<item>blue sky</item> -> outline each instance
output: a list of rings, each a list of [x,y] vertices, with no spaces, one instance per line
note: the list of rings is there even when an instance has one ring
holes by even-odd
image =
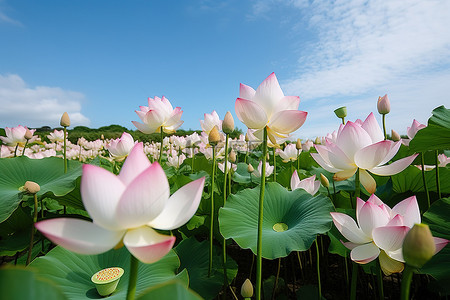
[[[147,98],[165,95],[173,105],[183,108],[183,129],[199,129],[203,114],[216,110],[222,119],[227,110],[233,113],[238,128],[246,129],[237,119],[233,108],[241,82],[256,88],[271,72],[275,72],[285,94],[301,96],[300,110],[309,112],[307,121],[292,137],[313,138],[338,129],[339,122],[332,110],[346,104],[349,114],[348,119],[365,118],[371,111],[376,112],[376,98],[387,93],[391,101],[391,111],[387,119],[387,127],[404,134],[414,118],[425,124],[433,108],[441,105],[450,106],[450,1],[382,0],[309,1],[305,0],[215,1],[196,0],[188,1],[50,1],[0,0],[0,127],[23,125],[38,127],[45,125],[56,127],[63,112],[68,111],[74,125],[86,125],[94,128],[117,123],[133,130],[132,120],[139,120],[134,111],[147,104]]]

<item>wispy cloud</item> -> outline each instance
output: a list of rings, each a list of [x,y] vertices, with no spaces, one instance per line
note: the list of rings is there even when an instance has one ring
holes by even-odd
[[[59,126],[60,119],[63,112],[67,111],[71,119],[72,125],[89,125],[90,120],[81,113],[81,103],[85,97],[82,93],[65,90],[58,87],[37,86],[32,88],[28,87],[22,78],[17,75],[0,75],[0,107],[3,107],[0,111],[0,127],[22,125],[32,127],[39,127],[47,125],[53,127]]]
[[[448,104],[450,68],[450,2],[437,0],[422,1],[418,0],[374,0],[316,1],[309,3],[303,0],[285,2],[281,1],[267,0],[259,4],[267,11],[267,5],[276,3],[278,5],[289,3],[288,8],[297,8],[303,19],[307,18],[308,30],[314,35],[301,53],[294,76],[284,80],[282,85],[287,94],[300,95],[305,105],[309,109],[311,120],[316,115],[334,116],[332,112],[326,114],[323,109],[336,108],[342,105],[347,105],[351,111],[358,107],[371,110],[353,113],[359,117],[376,110],[376,98],[387,93],[391,99],[392,107],[391,120],[395,116],[395,124],[404,128],[394,128],[403,133],[414,117],[425,123],[433,108],[443,104]],[[331,122],[324,119],[322,129],[322,136]],[[255,5],[255,15],[261,14],[261,10]],[[324,100],[328,103],[325,107],[317,105]],[[313,129],[314,134],[320,134]]]
[[[1,0],[0,1],[0,23],[5,23],[17,26],[23,26],[23,25],[20,21],[16,20],[11,17],[7,15],[6,10],[5,1]]]

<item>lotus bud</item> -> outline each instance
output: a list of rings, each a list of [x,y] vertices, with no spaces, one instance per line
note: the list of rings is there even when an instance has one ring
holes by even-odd
[[[327,188],[329,187],[329,182],[328,178],[321,173],[320,180],[322,185]]]
[[[214,126],[212,130],[210,132],[208,136],[209,144],[214,145],[216,145],[221,140],[219,132],[217,126]]]
[[[270,156],[268,152],[267,151],[266,159],[269,160],[270,158]],[[275,151],[274,154],[275,156]]]
[[[338,108],[333,112],[335,113],[337,117],[342,119],[346,117],[347,115],[347,109],[344,105],[343,107]]]
[[[302,145],[301,140],[302,139],[298,138],[296,144],[296,149],[298,150],[302,150]]]
[[[433,237],[429,228],[427,224],[415,224],[409,231],[405,236],[402,249],[405,262],[409,265],[417,268],[421,268],[427,261],[431,259],[434,254],[435,254],[436,248]]]
[[[228,156],[229,160],[229,161],[233,163],[236,162],[236,154],[234,150],[231,150]]]
[[[383,114],[388,114],[390,111],[390,102],[388,98],[387,94],[383,96],[378,98],[377,107],[379,113],[385,115]]]
[[[32,138],[33,137],[33,133],[27,128],[26,127],[25,137],[24,135],[25,139],[26,139],[28,140]]]
[[[246,279],[243,284],[241,288],[241,296],[245,298],[251,298],[253,295],[253,286],[250,280],[248,279]]]
[[[252,165],[250,164],[248,164],[248,172],[251,173],[255,170],[254,169]]]
[[[401,138],[399,134],[394,130],[392,128],[391,133],[391,137],[394,142],[401,140]]]
[[[101,140],[102,140],[106,139],[105,138],[103,134],[101,134],[101,138],[100,136]]]
[[[317,144],[321,144],[321,139],[318,137],[317,136],[314,142],[314,144],[319,145]]]
[[[70,120],[69,116],[67,112],[64,112],[62,116],[60,121],[60,125],[64,127],[69,127],[70,125]]]
[[[249,142],[249,138],[247,132],[245,135],[245,141],[248,142]]]
[[[25,185],[24,186],[25,191],[26,191],[31,194],[35,194],[40,191],[40,186],[36,183],[32,181],[26,181]]]
[[[225,115],[222,125],[222,129],[225,134],[229,134],[233,132],[234,130],[234,120],[232,114],[228,111]]]

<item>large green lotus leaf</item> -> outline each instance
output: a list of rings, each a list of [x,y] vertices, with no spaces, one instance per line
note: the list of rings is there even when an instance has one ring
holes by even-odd
[[[171,282],[166,282],[158,285],[154,287],[150,288],[143,293],[142,296],[138,297],[137,300],[144,300],[165,299],[175,299],[192,300],[196,300],[203,299],[199,295],[194,292],[190,290],[184,285],[178,281],[169,281]]]
[[[450,149],[450,109],[446,109],[444,106],[440,106],[432,111],[432,116],[429,118],[427,127],[419,130],[410,143],[410,148],[415,151],[439,150]]]
[[[108,299],[125,299],[128,286],[130,263],[130,254],[124,246],[118,250],[111,250],[102,254],[96,255],[82,255],[73,253],[61,247],[57,246],[46,255],[35,259],[29,266],[36,270],[40,277],[48,278],[57,284],[68,299],[101,299],[102,297],[98,294],[94,285],[91,281],[91,276],[98,271],[110,267],[120,267],[124,269],[125,273],[121,278],[116,291]],[[174,251],[171,251],[162,259],[152,264],[139,263],[137,284],[136,289],[136,296],[141,295],[145,289],[171,279],[178,278],[187,284],[188,280],[187,272],[182,272],[177,277],[176,272],[180,263],[178,258]]]
[[[423,215],[423,222],[429,225],[431,231],[434,236],[450,240],[450,198],[442,198],[432,204],[428,211]],[[448,283],[450,282],[450,246],[448,245],[434,256],[421,270],[422,273],[431,274],[441,285],[441,287],[446,294],[450,294],[450,287]]]
[[[184,240],[174,249],[177,253],[181,262],[180,270],[186,268],[189,274],[190,283],[189,281],[190,288],[206,299],[211,299],[215,298],[223,286],[224,278],[222,255],[221,248],[215,247],[213,249],[213,268],[211,276],[208,278],[209,256],[209,241],[198,242],[193,236],[191,238]],[[235,261],[229,256],[227,258],[227,276],[229,283],[237,276],[238,267]]]
[[[62,159],[54,157],[39,159],[30,159],[27,157],[15,157],[17,158],[0,159],[0,223],[7,219],[16,209],[23,197],[23,193],[19,189],[24,185],[26,181],[34,181],[40,185],[40,191],[36,194],[40,197],[44,195],[64,196],[75,188],[75,181],[81,174],[81,163],[77,161],[68,161],[68,172],[64,174],[64,163]]]
[[[332,220],[330,213],[334,208],[329,198],[323,195],[312,196],[302,189],[289,191],[277,183],[267,183],[265,191],[262,233],[262,257],[269,259],[273,259],[286,256],[292,251],[303,251],[308,249],[318,234],[325,233],[331,228]],[[219,210],[219,219],[220,231],[225,238],[232,238],[240,247],[245,249],[249,248],[256,254],[257,244],[258,212],[260,188],[242,190],[235,195],[230,195],[225,206]],[[277,231],[274,230],[274,224]]]
[[[423,180],[422,175],[422,171],[414,166],[410,166],[403,171],[395,175],[391,176],[393,185],[393,191],[397,193],[412,192],[424,192]],[[450,180],[447,179],[450,178],[450,169],[446,168],[439,168],[440,187],[441,193],[450,193]],[[427,186],[429,191],[436,191],[436,173],[434,169],[429,171],[425,171],[425,177],[427,182]]]
[[[0,269],[0,299],[17,300],[38,300],[42,299],[51,300],[58,300],[67,299],[57,286],[51,282],[37,276],[36,273],[23,267],[8,267]]]

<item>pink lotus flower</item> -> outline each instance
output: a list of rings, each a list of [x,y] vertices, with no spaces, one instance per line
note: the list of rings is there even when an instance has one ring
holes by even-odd
[[[28,128],[21,125],[16,126],[18,127],[8,128],[10,127],[4,127],[5,131],[6,137],[0,136],[0,138],[3,142],[9,146],[13,146],[13,147],[17,145],[23,146],[26,142],[25,134]],[[33,136],[29,141],[30,142],[34,142],[32,141],[36,140],[37,136]],[[31,129],[33,130],[30,130],[32,134],[35,132],[35,129]]]
[[[110,156],[119,161],[123,160],[128,155],[135,145],[137,143],[129,133],[125,132],[124,132],[120,138],[114,139],[105,145],[105,149],[109,150]]]
[[[407,133],[408,139],[403,139],[401,140],[402,142],[405,146],[409,146],[410,141],[412,140],[418,131],[426,127],[426,125],[420,123],[414,119],[412,123],[411,127],[407,127]]]
[[[298,111],[300,99],[298,96],[285,96],[279,85],[278,80],[273,72],[260,84],[256,91],[252,88],[243,84],[240,85],[240,95],[235,104],[235,110],[238,118],[250,129],[255,129],[253,133],[256,137],[261,138],[264,128],[267,127],[267,132],[269,140],[274,144],[278,144],[277,138],[287,138],[289,134],[302,126],[306,119],[307,112],[302,111]]]
[[[158,163],[151,164],[143,151],[143,144],[138,142],[126,159],[118,177],[102,168],[92,165],[83,165],[83,175],[81,181],[81,194],[83,203],[93,222],[70,218],[58,218],[46,220],[36,223],[36,228],[52,241],[71,251],[82,254],[97,254],[110,250],[122,241],[132,255],[145,263],[151,263],[157,261],[169,252],[175,241],[175,236],[167,236],[156,232],[153,228],[164,230],[171,230],[179,227],[186,223],[195,213],[200,202],[205,179],[204,177],[187,184],[170,196],[170,189],[165,173]]]
[[[330,172],[335,173],[333,179],[338,181],[347,179],[354,175],[359,167],[359,178],[361,183],[369,193],[374,193],[376,189],[376,182],[368,172],[382,176],[388,176],[396,174],[402,171],[412,163],[417,154],[400,159],[388,165],[384,165],[393,158],[398,151],[401,143],[388,140],[384,140],[384,136],[373,114],[371,112],[364,122],[359,121],[355,122],[348,121],[345,125],[341,125],[337,133],[335,141],[326,138],[325,145],[315,145],[317,152],[310,154],[321,167]]]
[[[315,180],[315,175],[312,176],[302,180],[300,180],[296,169],[293,173],[290,182],[291,190],[299,189],[299,188],[303,189],[309,193],[309,194],[314,195],[316,194],[320,187],[320,182],[319,180]]]
[[[64,141],[64,131],[62,130],[56,130],[55,128],[54,132],[52,132],[46,137],[52,142],[60,142]]]
[[[148,102],[149,106],[140,106],[140,111],[135,111],[141,120],[144,124],[134,121],[131,122],[136,126],[138,130],[146,134],[163,131],[166,133],[172,133],[184,123],[180,120],[183,112],[179,106],[174,109],[168,99],[163,96],[162,98],[156,97],[153,99],[148,97]]]
[[[284,150],[278,149],[276,149],[276,154],[277,154],[282,158],[283,162],[288,163],[286,162],[292,161],[296,161],[298,158],[299,153],[300,155],[301,150],[297,150],[296,145],[297,144],[291,143],[284,148]]]
[[[274,166],[269,166],[271,165],[267,162],[266,161],[265,172],[265,176],[266,178],[270,176],[273,172],[274,170]],[[252,174],[256,177],[261,177],[262,171],[262,161],[260,161],[258,166],[257,169],[254,170]]]
[[[420,213],[416,197],[414,196],[408,198],[395,205],[392,209],[381,201],[374,193],[366,202],[357,197],[356,220],[345,214],[336,212],[330,212],[336,227],[349,242],[342,242],[346,247],[351,250],[350,256],[353,261],[362,264],[368,263],[379,257],[382,270],[387,275],[397,272],[402,272],[404,265],[404,261],[402,251],[403,240],[407,233],[415,223],[421,223]],[[436,252],[440,251],[446,244],[445,239],[435,238]]]
[[[224,121],[220,120],[220,119],[216,111],[215,110],[210,114],[205,113],[204,116],[204,120],[200,120],[201,127],[204,133],[205,132],[207,134],[215,127],[213,126],[217,126],[217,127],[220,132],[222,129],[222,122]]]

